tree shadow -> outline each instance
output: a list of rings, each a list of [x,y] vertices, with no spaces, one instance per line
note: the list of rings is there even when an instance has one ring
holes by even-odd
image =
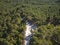
[[[31,39],[32,35],[30,35],[24,38],[26,39],[24,40],[29,41]]]

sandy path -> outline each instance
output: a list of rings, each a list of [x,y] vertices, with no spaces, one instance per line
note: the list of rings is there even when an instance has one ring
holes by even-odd
[[[26,28],[25,35],[25,45],[29,45],[29,41],[32,35],[31,30],[33,29],[31,27],[33,26],[29,24],[26,24]]]

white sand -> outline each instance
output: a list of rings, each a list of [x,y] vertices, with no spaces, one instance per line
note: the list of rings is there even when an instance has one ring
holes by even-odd
[[[31,37],[32,33],[31,34],[32,27],[31,29],[32,25],[26,24],[26,28],[25,35],[25,45],[29,45],[29,41]]]

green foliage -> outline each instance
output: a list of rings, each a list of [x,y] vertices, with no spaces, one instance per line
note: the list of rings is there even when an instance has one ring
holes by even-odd
[[[60,45],[60,26],[53,27],[55,26],[52,25],[42,25],[44,26],[40,26],[37,30],[38,31],[34,32],[34,36],[32,37],[30,41],[30,45]]]
[[[30,41],[30,45],[60,45],[60,25],[59,27],[60,23],[60,4],[59,0],[0,0],[0,44],[3,45],[23,45],[24,36],[23,33],[26,28],[25,27],[26,22],[27,20],[31,20],[33,22],[38,25],[38,27],[37,31],[35,31],[33,36],[31,40]]]

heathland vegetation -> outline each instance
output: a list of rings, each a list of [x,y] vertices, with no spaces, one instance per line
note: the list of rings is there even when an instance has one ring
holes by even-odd
[[[36,31],[34,31],[33,36],[30,41],[30,45],[60,45],[60,0],[0,0],[0,45],[23,45],[24,41],[23,43],[24,37],[24,33],[26,22],[27,20],[31,20],[33,23],[37,24],[38,27]]]

